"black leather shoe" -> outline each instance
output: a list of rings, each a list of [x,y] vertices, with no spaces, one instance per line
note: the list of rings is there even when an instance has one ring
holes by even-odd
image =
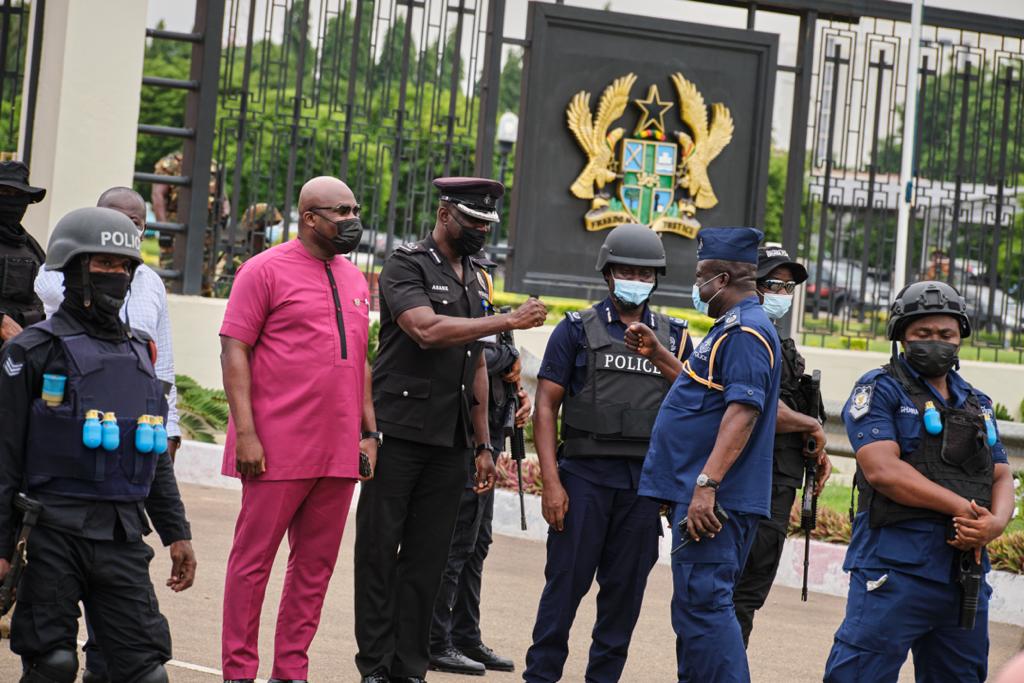
[[[426,679],[421,677],[400,677],[396,678],[391,678],[392,683],[426,683]]]
[[[468,657],[455,647],[449,647],[439,653],[431,653],[429,664],[431,669],[443,672],[470,675],[484,675],[486,670],[484,666]]]
[[[459,651],[470,659],[482,664],[488,670],[507,672],[511,672],[515,669],[513,660],[499,656],[492,650],[481,642],[475,646],[469,647],[460,647]]]
[[[380,669],[371,673],[361,678],[361,683],[391,683],[392,680],[384,670]]]
[[[103,675],[95,673],[87,669],[83,672],[82,683],[110,683],[110,679]]]

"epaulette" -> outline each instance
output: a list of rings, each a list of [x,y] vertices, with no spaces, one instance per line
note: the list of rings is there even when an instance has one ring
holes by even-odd
[[[425,249],[421,243],[415,242],[410,243],[404,243],[397,246],[396,250],[404,252],[410,254],[421,252],[425,252]]]
[[[741,326],[740,308],[737,308],[732,309],[723,316],[723,330],[728,330]]]
[[[7,343],[20,347],[24,351],[28,351],[54,339],[55,335],[48,329],[38,325],[34,325],[27,328]]]
[[[670,324],[680,327],[685,329],[688,328],[688,320],[674,317],[669,317]]]
[[[571,323],[576,323],[582,321],[581,313],[578,311],[566,311],[565,316],[566,320]]]

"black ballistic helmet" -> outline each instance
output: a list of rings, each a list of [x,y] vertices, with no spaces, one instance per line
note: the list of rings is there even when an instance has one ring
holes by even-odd
[[[606,266],[616,264],[655,268],[658,273],[664,275],[666,271],[666,253],[660,237],[647,226],[638,224],[623,224],[616,227],[609,232],[599,252],[595,269],[603,272]]]
[[[891,305],[886,337],[894,342],[900,339],[908,323],[914,318],[932,315],[949,315],[955,317],[959,322],[961,338],[969,337],[971,333],[971,326],[964,297],[954,288],[946,283],[938,281],[922,281],[908,285],[901,290]]]

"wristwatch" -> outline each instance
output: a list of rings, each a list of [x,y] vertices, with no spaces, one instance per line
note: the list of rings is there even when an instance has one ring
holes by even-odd
[[[720,485],[720,482],[714,479],[710,478],[707,474],[702,472],[698,477],[696,481],[696,487],[709,488],[717,492]]]
[[[494,452],[494,447],[486,443],[482,443],[475,446],[475,455],[479,455],[481,451],[486,450],[490,452],[493,458]]]
[[[374,439],[377,443],[379,449],[383,444],[383,434],[378,431],[363,431],[361,434],[361,439]]]

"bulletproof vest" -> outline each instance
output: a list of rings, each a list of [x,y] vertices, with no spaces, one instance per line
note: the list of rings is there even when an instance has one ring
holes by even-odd
[[[980,505],[988,508],[991,504],[994,467],[986,437],[984,417],[979,401],[971,393],[962,409],[940,406],[922,382],[887,364],[883,370],[898,380],[912,400],[920,416],[924,415],[926,402],[932,401],[941,418],[943,429],[938,435],[929,434],[922,426],[920,445],[911,453],[901,452],[900,457],[929,479],[969,500],[974,500]],[[948,516],[936,511],[905,506],[891,500],[873,489],[863,476],[858,476],[859,496],[859,510],[869,509],[869,523],[873,527],[885,526],[911,519],[932,519],[949,522]]]
[[[783,362],[781,370],[780,393],[779,398],[786,406],[799,413],[810,415],[815,412],[801,386],[803,382],[810,382],[810,377],[804,374],[805,364],[803,359],[797,351],[795,341],[790,338],[780,340]],[[802,487],[805,462],[803,454],[805,438],[805,434],[799,432],[776,434],[774,445],[773,476],[773,485],[783,485],[798,488]]]
[[[135,432],[138,417],[144,415],[167,416],[167,405],[160,382],[156,377],[146,344],[134,338],[119,342],[103,340],[79,333],[61,337],[53,332],[51,320],[36,325],[58,338],[67,359],[67,378],[63,403],[51,408],[39,397],[34,399],[30,410],[25,474],[28,493],[42,492],[80,499],[112,501],[142,501],[148,496],[159,456],[155,453],[140,453],[135,448]],[[111,452],[100,446],[91,450],[83,444],[82,436],[85,412],[92,409],[116,413],[120,437],[119,447]]]
[[[645,458],[652,430],[659,408],[671,384],[649,359],[628,350],[623,341],[613,340],[595,309],[589,308],[580,313],[588,345],[587,373],[584,385],[578,393],[565,399],[563,403],[563,457],[618,457]],[[657,320],[656,335],[666,349],[670,344],[670,320],[663,315],[655,314]]]
[[[9,315],[23,328],[42,321],[44,317],[43,305],[34,292],[34,283],[42,261],[41,257],[31,242],[16,246],[0,241],[0,310]]]

